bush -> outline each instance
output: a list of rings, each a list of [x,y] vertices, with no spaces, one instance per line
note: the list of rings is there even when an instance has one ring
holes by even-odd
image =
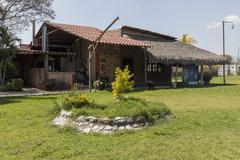
[[[203,74],[203,80],[205,85],[209,85],[211,80],[212,80],[213,76],[211,72],[209,71],[205,71]]]
[[[64,90],[69,88],[69,87],[63,80],[49,79],[47,80],[46,80],[42,83],[45,85],[46,89],[46,90],[50,91],[55,90]]]
[[[19,79],[13,79],[12,81],[8,82],[0,88],[0,90],[5,91],[18,91],[16,92],[22,91],[23,87],[23,80],[18,78]]]
[[[128,67],[127,65],[124,70],[122,70],[118,67],[116,68],[115,75],[115,80],[112,84],[112,86],[113,92],[112,90],[114,97],[116,97],[118,100],[121,96],[121,93],[124,93],[132,90],[133,88],[134,83],[131,79],[133,78],[133,74],[130,74],[130,70],[129,72]]]
[[[94,89],[99,90],[104,90],[107,86],[107,82],[104,80],[96,80],[98,81],[94,81],[93,85]]]
[[[90,105],[90,103],[87,99],[87,97],[82,94],[68,94],[62,97],[62,105],[61,103],[62,108],[66,110],[70,110],[74,108],[81,108],[86,107]]]
[[[24,80],[17,78],[19,79],[13,79],[12,82],[12,86],[14,91],[22,91],[24,82],[22,81]]]

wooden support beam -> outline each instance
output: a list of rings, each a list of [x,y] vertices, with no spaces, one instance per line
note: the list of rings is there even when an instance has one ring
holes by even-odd
[[[89,56],[88,65],[89,79],[89,91],[90,93],[92,89],[92,85],[91,74],[91,58],[90,58],[92,54],[91,51],[91,49],[89,49]]]
[[[75,55],[72,55],[72,71],[75,72]]]
[[[175,83],[177,84],[178,71],[178,65],[176,65],[175,74]]]
[[[48,54],[45,54],[44,57],[44,79],[47,80],[48,80],[49,77],[48,74],[49,76],[48,71]]]
[[[203,85],[203,65],[201,65],[200,69],[201,67],[200,71],[201,69],[200,73],[201,71],[200,76],[201,74],[200,79],[200,83],[202,87]]]
[[[147,62],[147,49],[145,46],[144,51],[144,86],[146,90],[148,87],[148,73],[147,69],[148,65]]]

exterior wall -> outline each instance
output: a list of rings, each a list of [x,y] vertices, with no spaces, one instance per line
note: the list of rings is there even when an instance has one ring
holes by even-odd
[[[73,70],[73,62],[70,61],[72,57],[69,57],[73,55],[70,55],[68,56],[65,56],[60,58],[60,67],[61,65],[60,69],[61,67],[61,72],[68,72]]]
[[[238,66],[237,68],[237,65],[233,64],[229,65],[225,65],[225,74],[228,75],[237,75],[237,72],[240,67]],[[220,65],[218,71],[218,76],[223,76],[223,65]]]
[[[58,81],[62,81],[66,83],[67,85],[71,86],[74,82],[75,77],[75,73],[73,72],[49,72],[49,79],[56,79]]]
[[[125,46],[121,47],[121,62],[124,57],[127,58],[133,58],[134,64],[134,72],[133,70],[134,77],[134,81],[136,86],[143,86],[144,84],[144,53],[143,49],[135,47],[123,47]],[[121,67],[124,67],[122,64],[121,65]]]

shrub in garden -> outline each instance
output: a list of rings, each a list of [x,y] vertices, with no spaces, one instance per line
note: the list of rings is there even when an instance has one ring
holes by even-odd
[[[17,79],[13,79],[13,80],[8,82],[0,88],[0,90],[5,91],[18,91],[16,92],[22,91],[23,87],[23,80],[19,78]]]
[[[19,79],[13,79],[12,82],[12,86],[14,91],[22,91],[23,87],[23,83],[24,84],[22,79],[18,78]]]
[[[86,97],[87,96],[85,96],[81,94],[77,95],[69,95],[65,96],[63,100],[63,104],[62,104],[64,109],[68,110],[74,108],[82,108],[88,106],[90,104]]]
[[[116,68],[115,75],[115,80],[112,84],[113,93],[114,97],[118,98],[117,99],[121,98],[121,93],[124,93],[132,90],[134,85],[134,84],[133,80],[131,80],[133,76],[128,69],[128,66],[126,66],[124,70],[122,70],[118,67]]]
[[[94,89],[99,90],[104,90],[107,86],[107,82],[104,80],[97,80],[95,81],[94,81],[93,85]]]
[[[210,83],[211,79],[212,81],[213,76],[211,72],[212,71],[205,71],[203,74],[203,80],[205,85],[211,84]]]

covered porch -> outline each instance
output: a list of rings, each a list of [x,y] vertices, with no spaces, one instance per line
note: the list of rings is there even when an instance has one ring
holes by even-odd
[[[24,84],[28,86],[34,87],[46,90],[49,86],[47,85],[55,85],[56,89],[69,89],[75,82],[75,66],[74,61],[75,53],[65,52],[44,52],[37,50],[28,50],[24,49],[26,50],[19,50],[19,51],[16,57],[18,60],[18,62],[17,66],[22,79],[24,80]]]

